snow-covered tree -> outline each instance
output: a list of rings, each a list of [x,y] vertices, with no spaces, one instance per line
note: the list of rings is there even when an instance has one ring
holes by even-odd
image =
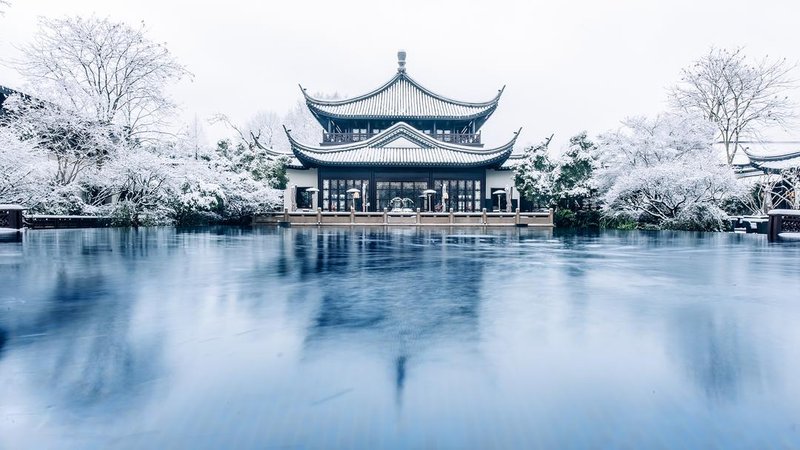
[[[524,149],[524,157],[516,166],[514,172],[515,185],[521,196],[540,206],[549,206],[553,198],[554,173],[555,165],[551,160],[549,154],[549,145],[553,137],[552,135],[540,143]]]
[[[588,211],[596,196],[596,183],[593,177],[597,162],[595,145],[588,138],[586,132],[582,132],[570,138],[569,148],[555,158],[550,156],[549,146],[552,136],[540,144],[525,149],[524,158],[515,168],[515,184],[522,196],[540,206],[555,207],[556,222],[557,226],[579,227],[598,226],[599,213],[595,210]]]
[[[51,189],[50,182],[50,175],[55,169],[45,153],[39,149],[29,140],[22,140],[12,129],[0,126],[0,203],[20,204],[28,208],[34,208],[44,201]]]
[[[242,143],[234,144],[227,140],[220,140],[217,145],[217,155],[225,161],[226,169],[236,173],[247,173],[257,181],[260,181],[275,189],[284,189],[288,180],[286,172],[286,165],[289,159],[288,155],[278,155],[256,146],[250,147]]]
[[[134,27],[108,19],[68,17],[59,19],[40,19],[39,29],[31,43],[23,47],[23,56],[17,66],[31,84],[32,94],[100,124],[114,124],[120,127],[120,137],[132,143],[148,140],[162,132],[164,121],[176,106],[165,91],[166,86],[188,75],[187,71],[163,45],[148,38],[144,24]]]
[[[35,42],[25,49],[26,57],[21,66],[35,88],[36,96],[14,95],[5,104],[7,111],[0,126],[0,201],[22,203],[38,213],[105,215],[115,217],[119,223],[132,225],[185,224],[243,220],[256,213],[271,210],[281,201],[279,188],[286,187],[286,158],[277,157],[258,142],[268,137],[266,130],[255,132],[250,146],[243,142],[215,149],[206,144],[201,123],[197,117],[178,134],[164,133],[160,121],[174,106],[164,93],[166,84],[180,78],[187,73],[161,45],[147,40],[143,28],[137,29],[105,20],[76,18],[42,22],[42,28]],[[277,129],[281,125],[276,119],[271,127]],[[257,130],[259,125],[251,123],[250,128]]]
[[[728,163],[732,163],[740,148],[740,141],[758,138],[763,128],[774,126],[784,126],[795,117],[795,105],[786,94],[796,86],[790,72],[797,66],[784,59],[774,59],[766,58],[756,61],[746,57],[741,48],[730,50],[712,48],[707,54],[682,71],[681,81],[671,91],[671,102],[682,111],[701,115],[716,125],[718,139],[724,144]]]
[[[234,141],[236,145],[243,145],[251,149],[256,148],[289,154],[291,150],[288,139],[283,128],[291,130],[293,136],[300,141],[313,144],[319,141],[321,134],[321,127],[311,114],[304,102],[299,101],[281,117],[273,111],[262,110],[255,113],[243,126],[224,114],[218,113],[211,119],[212,123],[222,123],[234,132]]]
[[[241,144],[249,149],[259,148],[264,149],[273,149],[283,133],[280,117],[275,112],[262,110],[253,115],[244,125],[240,125],[233,121],[229,116],[220,113],[211,118],[212,123],[221,123],[235,132],[237,144]]]
[[[66,186],[78,179],[82,172],[88,168],[100,164],[118,149],[117,129],[114,125],[91,120],[80,113],[49,103],[14,94],[3,104],[8,113],[4,117],[1,125],[39,149],[46,151],[55,162],[57,170],[53,175],[53,182],[60,186]]]
[[[570,138],[569,146],[566,150],[556,161],[553,177],[553,193],[558,206],[572,210],[577,210],[585,207],[587,202],[593,198],[596,192],[596,184],[593,177],[597,162],[596,146],[587,136],[585,131]]]
[[[710,123],[704,119],[686,115],[662,114],[653,119],[638,117],[627,119],[620,130],[610,132],[600,136],[598,147],[600,166],[597,172],[597,183],[608,215],[656,223],[666,227],[698,229],[723,229],[726,215],[720,208],[721,202],[730,196],[740,194],[732,169],[721,160],[712,147],[715,131]]]
[[[169,212],[166,203],[171,183],[175,181],[175,171],[172,161],[146,149],[141,149],[131,152],[122,152],[111,159],[101,168],[97,168],[87,173],[80,181],[88,195],[84,195],[89,204],[88,213],[113,215],[121,223],[133,225],[158,224],[168,223]]]
[[[321,137],[322,129],[320,125],[310,112],[306,104],[302,101],[299,101],[283,116],[282,123],[292,134],[293,138],[301,142],[315,144],[319,142]],[[288,139],[282,129],[280,135],[276,142],[276,149],[287,152],[291,151]],[[316,98],[332,99],[336,99],[337,95],[331,96],[317,95]]]

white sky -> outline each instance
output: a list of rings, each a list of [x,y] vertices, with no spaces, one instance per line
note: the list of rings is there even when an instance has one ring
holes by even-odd
[[[12,6],[0,20],[0,57],[6,60],[15,54],[14,44],[25,42],[36,28],[36,16],[97,15],[134,23],[145,20],[152,39],[166,42],[171,51],[195,74],[194,82],[184,82],[172,89],[187,118],[223,112],[242,122],[258,110],[273,110],[282,114],[302,97],[296,84],[301,83],[310,90],[359,96],[388,80],[396,72],[396,50],[407,49],[409,74],[428,88],[457,99],[480,101],[491,98],[501,86],[508,85],[497,111],[484,127],[484,142],[490,145],[503,143],[518,127],[523,126],[522,143],[535,142],[555,132],[558,145],[583,128],[594,134],[617,126],[625,116],[656,113],[666,108],[666,88],[679,78],[679,70],[707,51],[711,45],[726,47],[743,45],[751,56],[775,55],[800,62],[800,39],[797,32],[800,4],[795,0],[695,0],[465,1],[410,0],[402,1],[260,1],[228,0],[221,2],[158,0],[117,1],[107,0],[12,0]],[[24,82],[12,68],[0,67],[0,84],[22,88]],[[211,129],[210,138],[217,139],[220,129]]]

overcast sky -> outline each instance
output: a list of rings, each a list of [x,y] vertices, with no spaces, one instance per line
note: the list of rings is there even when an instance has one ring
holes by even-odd
[[[327,1],[261,1],[228,0],[221,2],[155,0],[119,1],[106,0],[12,0],[12,5],[0,20],[0,57],[13,58],[15,45],[26,41],[35,32],[37,16],[96,15],[133,23],[146,21],[151,39],[164,42],[194,74],[194,82],[183,82],[172,90],[187,118],[223,112],[242,122],[258,110],[273,110],[282,114],[300,98],[298,82],[313,92],[359,95],[382,84],[396,73],[396,51],[402,47],[408,51],[408,73],[436,93],[468,101],[490,100],[503,85],[507,86],[497,111],[484,128],[484,143],[502,144],[517,128],[523,127],[522,143],[535,142],[554,132],[560,146],[571,135],[586,128],[592,135],[617,126],[625,116],[656,113],[666,108],[666,88],[680,77],[680,69],[708,51],[711,45],[724,47],[743,46],[754,56],[774,55],[800,61],[800,49],[797,25],[800,10],[797,1],[709,0],[648,1],[644,0],[519,1]],[[24,82],[12,68],[0,67],[0,84],[21,88]],[[208,133],[216,139],[220,130],[211,128]]]

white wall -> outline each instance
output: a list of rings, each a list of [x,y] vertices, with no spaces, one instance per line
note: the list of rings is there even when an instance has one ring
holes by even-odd
[[[490,200],[492,190],[498,188],[503,189],[507,186],[511,188],[512,193],[511,198],[519,200],[519,194],[514,185],[514,170],[504,170],[500,171],[491,169],[487,169],[486,174],[486,198]]]
[[[303,187],[315,187],[320,188],[317,184],[318,178],[317,169],[300,170],[296,169],[287,169],[287,175],[289,179],[286,190],[284,192],[284,208],[291,209],[292,205],[292,186]]]

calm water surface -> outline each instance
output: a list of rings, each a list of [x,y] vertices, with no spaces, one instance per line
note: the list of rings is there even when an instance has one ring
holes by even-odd
[[[201,230],[141,229],[30,231],[20,243],[0,243],[0,449],[16,449],[423,448],[754,448],[800,448],[800,245],[768,245],[763,236],[722,234],[615,232],[582,235],[530,229],[255,229],[222,228]]]

